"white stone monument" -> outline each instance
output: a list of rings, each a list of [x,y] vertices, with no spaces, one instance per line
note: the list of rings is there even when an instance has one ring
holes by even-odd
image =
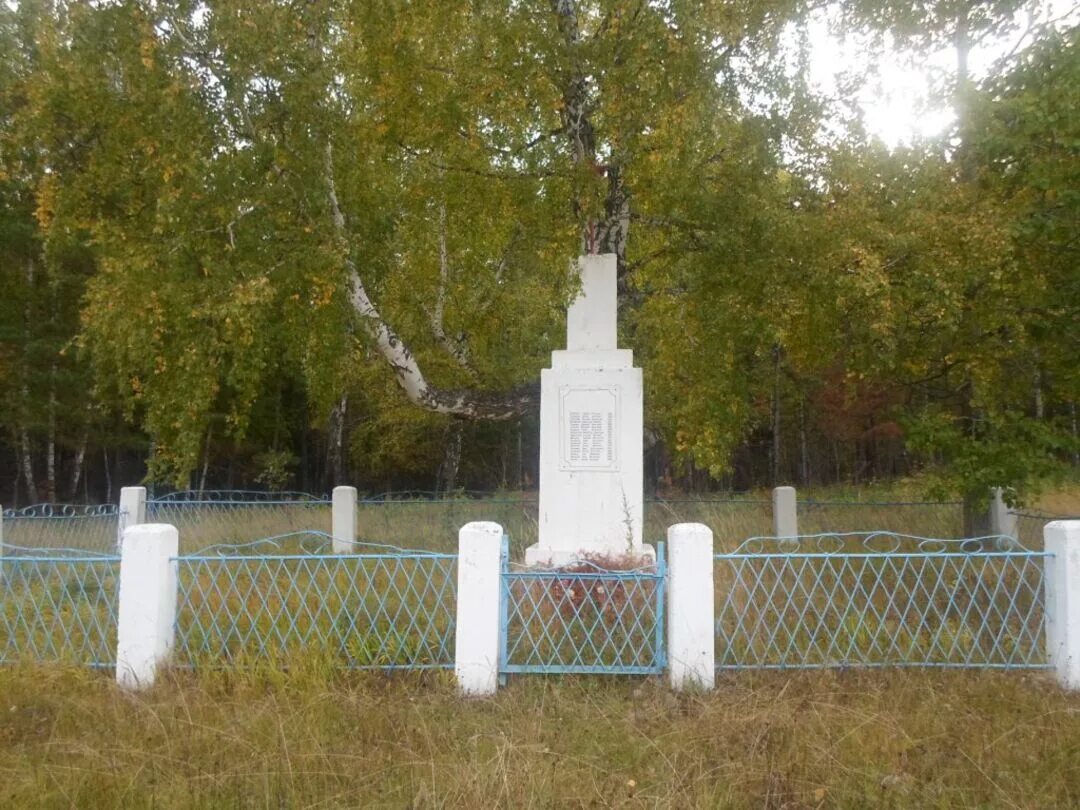
[[[655,549],[643,543],[643,385],[641,369],[633,367],[633,352],[617,348],[616,256],[608,254],[580,257],[581,293],[567,310],[567,350],[552,352],[552,367],[541,371],[539,542],[526,550],[526,564],[556,566],[587,557],[616,557],[630,555],[655,559]]]

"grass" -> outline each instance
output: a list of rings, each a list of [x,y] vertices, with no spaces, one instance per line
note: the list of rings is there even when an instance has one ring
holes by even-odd
[[[453,550],[459,527],[472,520],[490,520],[500,523],[510,536],[512,557],[520,560],[525,548],[538,540],[538,520],[535,497],[510,494],[484,500],[400,501],[358,506],[358,533],[361,538],[411,548]],[[713,529],[717,550],[732,550],[748,537],[772,535],[772,505],[767,494],[750,498],[714,496],[648,499],[644,507],[644,541],[654,543],[664,538],[669,525],[684,522],[701,522]],[[809,533],[874,529],[926,536],[956,537],[962,534],[960,506],[953,504],[886,505],[855,503],[803,504],[800,509],[800,532]]]
[[[236,653],[241,668],[167,672],[154,689],[136,696],[118,691],[107,674],[56,665],[0,667],[0,807],[770,807],[1080,807],[1080,696],[1063,693],[1044,672],[905,670],[782,672],[748,671],[721,675],[715,693],[675,696],[659,679],[517,677],[492,700],[464,701],[455,694],[450,673],[359,673],[340,670],[340,649],[320,656],[314,639],[257,656],[234,636],[269,620],[281,632],[298,612],[312,617],[295,628],[351,640],[346,657],[358,663],[427,654],[411,635],[397,647],[335,630],[342,613],[323,598],[312,608],[311,597],[331,581],[317,562],[297,564],[305,575],[279,590],[254,586],[271,574],[232,562],[228,581],[207,569],[184,573],[186,587],[200,591],[199,610],[248,616],[226,636],[206,635]],[[511,532],[515,557],[536,538],[535,505],[514,496],[487,501],[411,502],[360,506],[358,518],[362,538],[403,547],[453,551],[459,526],[472,519],[496,519]],[[329,530],[327,507],[214,509],[177,516],[184,551],[305,529]],[[646,513],[646,539],[659,540],[670,522],[701,521],[714,528],[717,550],[733,550],[745,537],[770,533],[769,502],[684,499],[650,503]],[[802,532],[883,529],[930,536],[954,536],[958,510],[950,507],[807,506],[799,517]],[[41,621],[80,614],[103,585],[52,563],[39,580],[10,576],[20,564],[7,561],[5,586],[51,595]],[[846,613],[832,617],[861,650],[881,628]],[[752,620],[754,599],[721,575],[722,587]],[[29,615],[23,602],[8,601],[8,634],[31,632],[13,618]],[[782,570],[773,579],[796,591],[808,574]],[[900,606],[894,593],[882,622],[898,621]],[[375,579],[403,587],[402,573],[380,572]],[[1007,579],[1003,570],[968,584]],[[578,616],[574,582],[567,597]],[[44,644],[51,630],[35,626]]]
[[[660,680],[519,677],[490,701],[459,699],[445,676],[384,677],[333,673],[315,666],[292,672],[168,674],[145,694],[122,694],[105,676],[61,668],[0,668],[0,803],[8,807],[289,807],[643,807],[680,808],[983,807],[1062,808],[1080,805],[1080,696],[1064,694],[1041,675],[925,672],[751,673],[723,677],[712,694],[675,696]]]
[[[3,542],[8,545],[29,549],[78,549],[97,552],[109,552],[116,548],[117,515],[78,515],[68,516],[42,517],[8,517],[3,519]]]
[[[314,531],[329,533],[331,529],[331,509],[328,503],[312,503],[300,501],[293,503],[206,504],[170,503],[156,506],[148,515],[148,521],[174,524],[178,529],[181,554],[194,554],[212,546],[225,545],[240,545],[293,532]],[[276,550],[270,546],[254,549],[254,553],[297,553],[299,549],[285,543]]]
[[[360,503],[356,512],[359,539],[411,549],[455,551],[459,527],[473,520],[492,520],[501,524],[510,536],[513,557],[520,560],[525,548],[538,540],[538,507],[535,493],[505,493],[482,499],[459,498],[390,500],[376,503]],[[182,553],[195,553],[211,545],[242,544],[291,532],[308,530],[331,531],[331,509],[326,502],[222,504],[181,503],[156,505],[147,516],[150,521],[172,523],[179,528]],[[930,537],[962,537],[962,518],[959,504],[904,502],[904,494],[861,492],[862,500],[853,500],[850,493],[821,491],[802,498],[799,507],[799,529],[802,534],[880,530]],[[646,500],[644,508],[644,541],[654,543],[663,539],[669,526],[681,522],[701,522],[713,529],[717,550],[732,550],[750,536],[767,536],[773,533],[770,494],[756,493],[750,496],[685,496]],[[4,525],[5,543],[26,547],[66,547],[108,551],[115,548],[116,516],[88,517],[44,519],[9,518]],[[1080,513],[1080,486],[1047,495],[1046,504],[1059,513]],[[1042,519],[1021,519],[1021,537],[1029,547],[1041,547]]]
[[[61,661],[74,663],[103,664],[115,661],[116,637],[116,604],[118,592],[119,562],[105,559],[73,559],[55,558],[49,561],[16,558],[0,561],[0,664],[22,660]]]

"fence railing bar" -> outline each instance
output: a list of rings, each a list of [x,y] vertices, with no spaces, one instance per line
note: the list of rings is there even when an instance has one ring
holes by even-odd
[[[952,538],[928,537],[881,530],[843,532],[835,531],[800,535],[796,537],[756,536],[745,539],[732,553],[792,554],[805,553],[808,546],[817,546],[818,553],[831,554],[845,554],[853,552],[845,548],[845,543],[858,543],[868,551],[876,554],[899,553],[905,542],[915,543],[918,553],[943,554],[954,548],[958,548],[967,553],[987,554],[996,551],[1017,551],[1025,554],[1029,550],[1020,545],[1015,538],[1003,535],[988,535],[976,537]],[[891,541],[892,546],[888,548],[875,548],[872,544],[883,540]]]
[[[118,512],[117,504],[84,505],[41,503],[21,507],[4,509],[2,515],[5,520],[40,519],[65,519],[115,517]]]
[[[778,551],[757,553],[721,552],[714,555],[714,560],[763,559],[813,559],[868,558],[873,559],[885,557],[924,559],[922,558],[943,559],[957,558],[964,559],[1033,558],[1046,558],[1053,557],[1053,553],[1040,551],[946,552],[784,552]]]
[[[52,548],[44,547],[29,548],[4,544],[3,548],[6,555],[2,558],[4,566],[22,563],[77,562],[119,562],[120,558],[115,552],[109,553],[83,549]],[[27,552],[9,556],[11,551],[18,552]]]
[[[394,560],[402,559],[413,560],[457,560],[458,555],[454,553],[418,551],[414,552],[362,554],[288,554],[264,555],[209,555],[201,554],[181,555],[171,559],[177,562],[208,562],[256,564],[260,562],[275,561],[321,561]]]
[[[643,570],[639,572],[620,570],[604,572],[588,572],[549,570],[526,571],[522,570],[510,570],[504,575],[509,580],[530,580],[541,579],[564,580],[621,580],[632,581],[645,580],[658,581],[663,579],[664,575],[658,572],[647,572]]]
[[[771,663],[765,662],[743,663],[716,663],[716,669],[733,671],[751,669],[776,670],[851,669],[889,669],[898,668],[909,669],[913,668],[924,669],[1050,669],[1053,665],[1043,662],[1037,662],[1017,664],[996,662],[962,663],[923,661],[834,661],[818,663]]]
[[[818,500],[803,498],[798,501],[798,507],[836,506],[845,507],[890,507],[894,506],[905,507],[959,507],[963,505],[963,501],[855,501],[833,500]]]
[[[309,503],[318,504],[328,504],[330,500],[329,495],[317,495],[301,491],[217,490],[184,490],[176,492],[163,494],[147,499],[147,505],[170,506],[231,504],[249,505],[268,504],[282,504],[289,505]]]

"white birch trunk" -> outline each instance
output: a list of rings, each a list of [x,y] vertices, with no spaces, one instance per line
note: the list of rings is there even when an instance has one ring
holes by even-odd
[[[340,240],[350,283],[349,300],[364,326],[373,339],[378,351],[394,371],[398,383],[412,402],[434,412],[479,419],[502,420],[513,418],[528,410],[535,404],[537,396],[536,385],[507,393],[491,394],[469,390],[445,390],[431,385],[424,375],[412,351],[382,316],[368,293],[355,262],[349,255],[346,222],[339,201],[334,180],[332,148],[328,142],[324,156],[325,178],[333,222]]]

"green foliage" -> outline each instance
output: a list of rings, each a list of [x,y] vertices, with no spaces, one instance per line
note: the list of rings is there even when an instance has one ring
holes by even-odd
[[[931,460],[926,483],[931,496],[948,497],[957,494],[974,496],[984,507],[988,502],[991,488],[1002,487],[1010,504],[1016,504],[1050,480],[1060,480],[1062,469],[1061,459],[1067,451],[1075,449],[1075,443],[1059,424],[1044,420],[1035,420],[1018,411],[991,411],[980,420],[978,438],[973,438],[970,426],[941,408],[926,408],[908,423],[908,448]]]
[[[259,468],[259,472],[255,475],[254,480],[263,486],[269,491],[279,491],[287,489],[293,475],[292,471],[298,460],[293,454],[287,451],[266,451],[257,455],[254,459]]]
[[[94,258],[78,229],[70,229],[47,244],[40,225],[46,215],[43,191],[51,181],[52,166],[47,154],[46,133],[37,128],[34,83],[43,63],[43,49],[36,37],[36,4],[27,4],[16,9],[0,9],[0,49],[5,55],[0,66],[0,422],[12,432],[26,452],[42,446],[85,444],[89,432],[103,421],[85,395],[90,383],[89,368],[72,342],[78,328],[80,301],[87,282],[95,270]],[[54,469],[39,494],[56,499],[58,486]]]
[[[1078,125],[1076,31],[1044,30],[980,87],[966,73],[966,49],[1015,25],[1018,0],[963,4],[842,3],[835,18],[847,33],[888,34],[925,52],[951,42],[958,49],[958,73],[943,84],[961,116],[957,131],[937,141],[888,152],[843,121],[844,98],[824,98],[805,83],[809,44],[796,35],[809,10],[800,2],[648,4],[603,0],[575,4],[578,39],[567,40],[553,11],[504,2],[404,4],[325,2],[298,8],[257,0],[203,6],[184,1],[56,5],[27,2],[0,9],[0,413],[13,448],[22,432],[73,451],[88,433],[113,434],[118,411],[145,432],[153,449],[148,477],[183,486],[211,455],[244,456],[253,481],[281,486],[296,466],[310,468],[307,436],[323,431],[344,400],[352,468],[369,480],[414,480],[437,469],[449,434],[447,419],[406,402],[353,294],[353,274],[436,388],[497,394],[531,382],[562,342],[562,317],[576,285],[566,268],[581,248],[583,225],[602,215],[617,172],[630,204],[621,314],[623,344],[635,349],[646,373],[648,420],[677,466],[725,476],[750,447],[771,443],[772,478],[785,477],[798,429],[805,469],[813,442],[839,460],[842,448],[887,446],[933,471],[939,486],[968,496],[998,484],[1028,491],[1070,459],[1080,381],[1076,373]],[[572,101],[584,109],[596,161],[577,159],[565,118]],[[836,460],[836,478],[860,468]]]

